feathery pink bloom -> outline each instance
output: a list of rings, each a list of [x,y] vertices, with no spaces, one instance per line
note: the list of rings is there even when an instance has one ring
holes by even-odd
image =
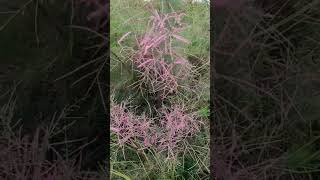
[[[175,71],[179,65],[181,69],[187,69],[190,67],[188,61],[183,59],[176,53],[172,47],[172,40],[173,38],[183,43],[189,44],[191,42],[178,34],[185,28],[186,24],[181,23],[181,19],[186,14],[182,13],[172,13],[162,14],[152,8],[152,15],[148,24],[151,25],[147,30],[147,32],[142,36],[138,42],[138,47],[131,59],[134,65],[136,66],[141,78],[141,82],[147,85],[152,93],[158,93],[161,99],[166,99],[172,92],[177,92],[179,85],[178,81],[186,76],[185,75],[181,76],[180,71]],[[165,59],[169,56],[173,59],[181,59],[174,62],[170,62]],[[118,42],[120,43],[128,34],[127,33],[121,37]],[[171,20],[177,22],[172,24],[178,24],[174,26],[169,24]]]

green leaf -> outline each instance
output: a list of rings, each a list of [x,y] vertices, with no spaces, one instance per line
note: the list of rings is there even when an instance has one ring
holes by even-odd
[[[131,178],[124,174],[115,170],[111,170],[111,173],[117,176],[124,178],[126,180],[131,180]]]

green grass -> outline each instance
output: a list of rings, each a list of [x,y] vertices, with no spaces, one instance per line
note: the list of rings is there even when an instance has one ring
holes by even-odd
[[[129,147],[120,148],[112,142],[112,154],[111,160],[112,166],[112,170],[118,174],[113,173],[112,179],[124,179],[122,175],[134,179],[166,180],[173,179],[208,179],[209,153],[209,135],[208,124],[204,129],[195,137],[186,141],[184,145],[185,149],[179,153],[177,159],[166,159],[165,154],[159,153],[152,149],[142,151],[138,151]],[[209,85],[209,5],[198,5],[186,4],[181,1],[170,1],[170,6],[164,1],[158,1],[153,5],[159,10],[163,12],[178,11],[182,11],[187,14],[184,20],[189,25],[182,35],[191,41],[191,44],[184,46],[181,52],[188,58],[190,62],[196,64],[195,68],[198,78],[197,82],[190,80],[189,84],[193,83],[195,88],[194,92],[187,89],[181,90],[181,93],[171,99],[170,102],[185,103],[190,111],[198,111],[205,122],[208,117]],[[140,35],[144,33],[150,13],[146,8],[146,2],[134,0],[111,0],[111,50],[118,56],[112,56],[111,63],[111,84],[115,97],[120,101],[133,96],[137,104],[146,106],[145,112],[148,112],[148,106],[143,98],[139,99],[134,89],[127,87],[134,82],[136,78],[128,62],[126,55],[123,55],[117,42],[125,33],[130,32]],[[130,44],[135,38],[130,35],[125,42]]]

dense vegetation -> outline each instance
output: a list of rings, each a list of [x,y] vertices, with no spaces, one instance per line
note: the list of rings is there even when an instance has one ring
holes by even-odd
[[[108,54],[105,40],[98,35],[106,29],[97,27],[106,17],[106,13],[101,14],[100,20],[97,16],[92,16],[91,12],[95,12],[99,9],[93,4],[84,4],[79,1],[45,1],[32,0],[28,1],[0,1],[0,8],[0,91],[1,105],[0,118],[1,122],[0,159],[0,179],[7,179],[65,179],[96,179],[104,176],[103,169],[107,154],[105,149],[106,145],[105,141],[107,136],[103,127],[107,128],[106,121],[107,116],[103,104],[102,94],[106,93],[106,75],[104,67]],[[93,19],[89,22],[87,18],[90,14]]]
[[[191,1],[191,0],[155,0],[146,2],[142,0],[110,0],[110,42],[107,35],[109,4],[102,0],[20,0],[0,1],[0,179],[105,179],[109,172],[105,168],[108,146],[110,145],[110,166],[111,179],[209,179],[209,172],[219,180],[316,180],[320,178],[319,63],[320,4],[318,0],[261,0],[261,1],[244,1],[218,0],[210,3],[216,4],[209,19],[209,4]],[[167,21],[169,26],[153,26],[172,33],[162,37],[161,31],[151,31],[150,17],[158,17],[161,22],[165,16],[174,18]],[[172,41],[173,56],[144,51],[149,45],[155,52],[165,52],[163,43]],[[111,112],[110,144],[106,144],[108,123],[108,112]],[[179,67],[182,73],[175,69],[172,74],[162,72],[169,70],[165,68],[156,68],[164,64],[164,67]],[[107,61],[110,54],[110,91],[108,85]],[[159,45],[145,38],[148,36],[152,39],[160,35]],[[210,45],[209,29],[211,19],[213,44]],[[209,96],[211,96],[212,109],[209,111]],[[153,57],[162,57],[161,64]],[[148,58],[154,64],[143,63]],[[164,78],[160,82],[156,75]],[[210,63],[209,52],[213,55]],[[173,136],[164,136],[171,133]]]
[[[220,179],[254,180],[269,179],[319,179],[319,167],[320,163],[319,148],[319,65],[319,1],[301,1],[289,0],[287,1],[255,1],[236,7],[232,7],[232,11],[227,11],[220,8],[215,9],[213,22],[215,31],[213,51],[214,59],[214,71],[212,82],[214,86],[212,93],[213,108],[211,129],[212,133],[211,153],[213,174]]]
[[[133,179],[209,179],[209,174],[209,106],[209,4],[202,3],[194,4],[181,1],[157,1],[148,2],[132,0],[127,1],[119,0],[111,0],[111,27],[110,32],[111,42],[111,85],[112,89],[111,122],[111,151],[112,179],[124,178]]]

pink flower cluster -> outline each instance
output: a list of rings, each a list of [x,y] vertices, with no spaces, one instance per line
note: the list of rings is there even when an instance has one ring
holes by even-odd
[[[161,129],[163,129],[163,131],[159,137],[160,137],[158,141],[159,143],[159,149],[167,151],[173,153],[172,149],[173,151],[177,146],[178,148],[178,143],[182,141],[186,138],[194,135],[198,132],[200,131],[200,126],[202,123],[197,117],[195,113],[186,113],[184,107],[177,105],[175,105],[171,108],[166,108],[161,111],[162,115],[160,119]]]
[[[133,113],[128,110],[125,102],[120,103],[122,104],[112,106],[110,116],[111,114],[111,131],[117,135],[119,145],[123,145],[127,143],[129,144],[133,144],[132,140],[136,139],[137,138],[144,139],[150,134],[147,132],[151,130],[150,124],[151,122],[144,116],[137,116]]]
[[[121,103],[120,105],[113,105],[111,109],[111,131],[117,136],[119,145],[123,145],[128,144],[136,146],[138,145],[133,142],[141,142],[139,146],[143,149],[146,148],[151,147],[155,148],[161,152],[166,152],[170,155],[174,155],[180,144],[185,138],[192,136],[196,133],[200,131],[201,123],[198,119],[195,113],[186,113],[185,107],[176,105],[171,108],[165,108],[160,111],[160,116],[154,119],[143,116],[138,116],[133,113],[127,108],[125,103]]]
[[[142,37],[136,39],[137,48],[135,48],[129,58],[141,77],[139,81],[140,85],[145,85],[151,93],[156,94],[163,100],[177,91],[181,81],[190,76],[191,64],[177,52],[175,45],[180,42],[185,43],[191,43],[186,39],[178,34],[186,28],[186,24],[182,22],[182,18],[185,14],[176,12],[164,14],[160,13],[151,7],[152,16],[148,22],[147,31]],[[150,147],[155,149],[159,152],[164,152],[168,153],[168,157],[173,157],[182,145],[184,140],[188,137],[192,136],[199,131],[202,123],[195,113],[188,113],[185,107],[180,105],[174,105],[170,107],[159,109],[157,117],[151,118],[145,115],[139,116],[132,112],[130,108],[126,107],[127,103],[123,102],[120,104],[111,104],[111,130],[117,137],[118,144],[122,146],[128,144],[137,148],[145,149]],[[132,33],[128,32],[118,40],[118,44],[122,46],[122,42]],[[126,50],[131,48],[122,48]]]
[[[183,43],[191,43],[186,39],[178,34],[186,28],[186,24],[181,22],[182,18],[185,14],[176,12],[165,14],[161,14],[152,8],[152,15],[148,23],[148,29],[141,39],[137,41],[137,48],[131,59],[141,76],[141,82],[150,86],[151,93],[159,93],[161,99],[165,99],[169,95],[177,91],[178,87],[178,80],[183,78],[189,73],[186,73],[190,67],[189,62],[177,53],[173,44],[174,39]],[[127,33],[117,42],[120,44],[129,33]]]

